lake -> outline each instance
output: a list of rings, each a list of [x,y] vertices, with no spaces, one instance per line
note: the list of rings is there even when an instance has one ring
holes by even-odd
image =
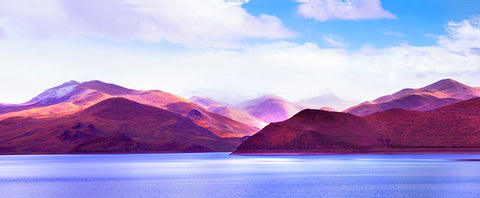
[[[72,155],[8,155],[0,156],[0,197],[469,197],[480,197],[480,161],[456,161],[460,159],[480,159],[480,155],[335,155],[313,156],[230,156],[226,153],[199,153],[195,154],[124,154]]]

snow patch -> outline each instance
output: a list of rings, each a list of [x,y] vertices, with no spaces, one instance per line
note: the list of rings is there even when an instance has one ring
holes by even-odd
[[[56,98],[60,98],[68,95],[69,94],[75,89],[76,85],[70,85],[70,86],[59,88],[61,89],[55,90],[55,92],[49,97]]]
[[[76,90],[76,86],[78,85],[78,82],[72,81],[65,83],[57,87],[52,88],[45,91],[30,101],[30,102],[35,103],[39,102],[43,104],[55,103],[59,101],[56,101],[56,100],[68,97]]]

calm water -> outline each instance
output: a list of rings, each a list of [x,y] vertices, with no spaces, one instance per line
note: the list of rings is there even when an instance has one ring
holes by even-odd
[[[480,197],[480,161],[454,161],[451,159],[480,159],[480,155],[341,155],[319,156],[279,156],[273,157],[251,156],[230,156],[226,153],[211,153],[207,154],[148,154],[126,155],[48,155],[0,156],[0,197]]]

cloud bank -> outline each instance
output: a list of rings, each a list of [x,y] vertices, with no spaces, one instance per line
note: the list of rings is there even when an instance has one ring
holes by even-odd
[[[284,27],[281,20],[274,16],[268,15],[253,16],[239,5],[249,2],[245,0],[190,0],[168,1],[144,0],[140,1],[134,0],[48,0],[0,0],[0,28],[4,29],[6,34],[13,34],[26,33],[31,36],[52,38],[53,37],[81,37],[109,39],[120,41],[167,42],[196,47],[224,47],[228,48],[237,46],[241,40],[253,38],[270,39],[281,39],[294,37],[295,33]]]
[[[468,54],[472,52],[475,53],[480,46],[480,16],[475,16],[469,19],[465,19],[459,22],[452,22],[454,21],[449,22],[446,28],[448,35],[440,36],[439,39],[439,45],[461,54]]]
[[[323,48],[314,43],[307,42],[301,44],[284,41],[255,45],[239,50],[207,49],[176,53],[166,53],[162,51],[133,50],[129,48],[112,47],[95,44],[55,44],[45,41],[18,41],[7,39],[0,39],[0,65],[7,67],[0,67],[0,84],[6,85],[15,84],[15,86],[2,86],[2,102],[19,101],[18,97],[23,97],[23,101],[30,99],[34,93],[39,93],[45,89],[73,79],[79,81],[97,79],[118,84],[137,89],[159,89],[177,94],[193,93],[211,96],[218,99],[226,98],[234,93],[247,97],[255,97],[264,94],[276,94],[293,101],[324,94],[335,94],[345,99],[368,100],[397,91],[406,87],[420,87],[443,78],[452,78],[477,87],[480,70],[479,35],[480,28],[477,17],[457,22],[451,22],[446,25],[447,35],[439,36],[437,45],[420,47],[407,45],[402,45],[379,49],[366,46],[358,50],[349,50],[338,48]]]
[[[393,14],[387,11],[382,8],[380,0],[295,0],[300,3],[302,3],[298,6],[297,13],[306,18],[314,19],[318,21],[337,20],[355,20],[378,19],[396,19],[397,17]]]

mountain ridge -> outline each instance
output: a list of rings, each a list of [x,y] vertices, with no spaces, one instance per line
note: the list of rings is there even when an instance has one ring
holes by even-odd
[[[324,153],[372,153],[421,152],[480,152],[480,110],[480,97],[460,102],[448,106],[427,111],[419,111],[399,109],[390,109],[363,116],[357,116],[347,113],[341,113],[318,110],[303,110],[288,120],[276,123],[272,123],[242,143],[233,154],[278,153],[288,154],[303,153],[319,154]]]
[[[423,87],[414,89],[412,88],[406,88],[392,94],[383,96],[371,101],[367,101],[351,107],[343,111],[344,112],[350,113],[361,116],[370,114],[376,112],[396,108],[400,108],[410,110],[419,110],[424,111],[433,109],[452,104],[464,100],[480,96],[480,88],[471,87],[451,79],[443,79]]]
[[[210,131],[197,125],[193,121],[178,114],[162,109],[138,103],[121,97],[104,100],[80,112],[60,117],[34,119],[36,118],[13,117],[0,121],[0,130],[2,134],[0,138],[0,153],[5,154],[63,153],[132,153],[169,152],[188,152],[197,150],[198,151],[231,151],[238,145],[240,140],[229,140],[221,138]],[[23,128],[17,128],[20,124]]]
[[[248,113],[254,117],[266,123],[282,121],[290,117],[305,108],[301,106],[288,101],[287,100],[275,95],[266,95],[247,101],[241,103],[234,106],[234,108],[240,109]]]
[[[83,110],[105,99],[115,97],[122,97],[144,104],[160,108],[174,112],[190,118],[196,123],[221,136],[226,137],[241,137],[251,135],[260,129],[253,127],[214,113],[186,99],[176,95],[156,90],[141,91],[125,88],[117,85],[95,80],[81,83],[74,81],[70,81],[59,86],[47,90],[35,98],[53,98],[49,96],[56,96],[57,91],[67,87],[70,91],[66,92],[69,97],[63,97],[55,102],[44,105],[34,105],[39,103],[19,105],[8,110],[0,111],[0,120],[5,118],[18,116],[42,118],[63,116]],[[196,116],[192,116],[192,112],[200,112]]]

